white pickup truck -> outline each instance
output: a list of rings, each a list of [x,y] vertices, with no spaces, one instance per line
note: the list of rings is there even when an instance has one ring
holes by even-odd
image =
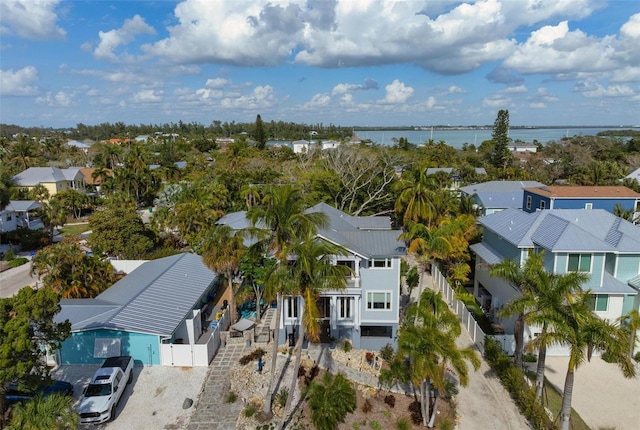
[[[80,415],[80,422],[84,424],[97,424],[107,422],[115,418],[116,412],[116,406],[122,395],[126,387],[133,379],[133,367],[134,361],[131,356],[109,357],[100,368],[96,371],[89,384],[84,391],[77,410]]]

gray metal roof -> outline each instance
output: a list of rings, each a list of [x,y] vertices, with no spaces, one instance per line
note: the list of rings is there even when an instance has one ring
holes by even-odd
[[[566,209],[560,210],[545,210],[529,213],[514,209],[507,209],[478,219],[481,225],[499,235],[512,244],[519,247],[527,247],[540,246],[555,252],[566,251],[591,252],[615,252],[640,253],[640,228],[603,210]]]
[[[73,167],[66,169],[62,169],[53,166],[49,167],[31,167],[16,175],[12,179],[17,185],[24,186],[34,186],[43,183],[52,183],[64,181],[69,181],[84,178],[79,167]]]
[[[461,191],[470,196],[482,192],[510,192],[519,191],[526,187],[544,186],[542,183],[535,181],[488,181],[490,182],[485,182],[462,187],[460,189]]]
[[[169,337],[208,291],[216,278],[216,274],[204,265],[199,255],[184,253],[147,262],[142,265],[94,299],[84,299],[75,302],[63,301],[60,318],[71,320],[73,331],[102,328],[153,334]]]
[[[30,200],[11,200],[9,204],[5,209],[17,212],[26,212],[37,209],[41,208],[42,204],[36,201]]]
[[[397,240],[402,231],[396,230],[391,230],[391,222],[388,216],[351,216],[325,203],[320,203],[307,209],[305,213],[322,212],[327,216],[329,226],[318,231],[318,235],[351,251],[364,257],[406,255],[404,242]],[[242,211],[228,214],[218,220],[217,224],[229,225],[234,231],[252,226],[246,217],[246,212]]]
[[[469,246],[470,249],[479,257],[487,263],[491,265],[497,264],[501,262],[503,258],[499,253],[489,246],[483,243],[477,243]]]
[[[630,286],[619,280],[615,278],[610,274],[605,271],[602,284],[600,288],[592,289],[593,294],[614,294],[637,295],[638,291]]]
[[[484,208],[498,208],[503,209],[510,208],[521,209],[522,207],[524,193],[523,189],[518,191],[509,191],[505,192],[493,191],[484,191],[476,193],[478,199]]]

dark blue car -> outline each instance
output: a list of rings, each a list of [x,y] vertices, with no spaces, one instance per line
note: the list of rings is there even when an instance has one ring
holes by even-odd
[[[51,384],[43,385],[34,390],[21,390],[18,388],[18,384],[9,384],[5,392],[5,406],[7,406],[20,402],[28,401],[29,400],[39,393],[42,393],[44,397],[56,393],[72,396],[73,394],[73,385],[64,381],[53,380]]]

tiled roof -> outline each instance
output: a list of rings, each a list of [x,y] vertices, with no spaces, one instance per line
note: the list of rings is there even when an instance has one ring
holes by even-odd
[[[540,187],[527,187],[526,191],[547,197],[559,198],[640,198],[640,194],[624,186],[544,186]]]

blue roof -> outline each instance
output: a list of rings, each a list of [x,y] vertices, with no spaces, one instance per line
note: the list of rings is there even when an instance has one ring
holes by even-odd
[[[518,247],[530,247],[539,246],[557,252],[615,252],[640,253],[640,228],[627,221],[623,220],[604,210],[567,209],[551,210],[545,210],[529,213],[514,209],[508,209],[479,218],[480,224],[499,235],[510,243]]]
[[[482,192],[493,192],[497,193],[523,191],[523,188],[530,187],[545,186],[541,183],[536,181],[491,181],[465,186],[460,188],[461,191],[470,196]]]

